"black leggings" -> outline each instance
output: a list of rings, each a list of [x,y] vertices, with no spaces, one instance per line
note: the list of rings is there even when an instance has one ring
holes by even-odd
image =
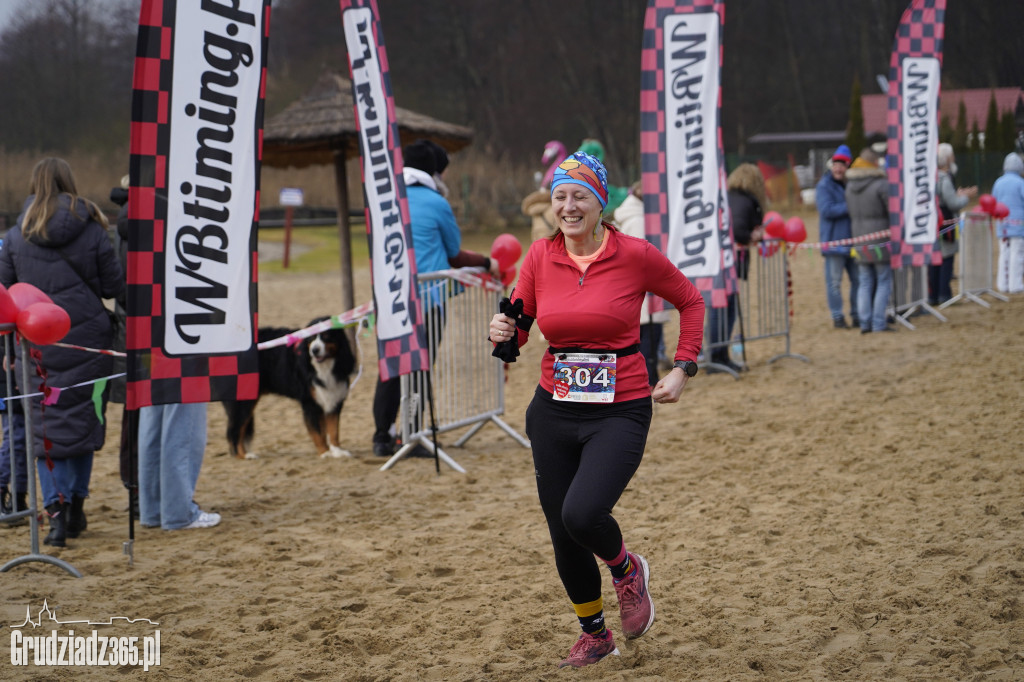
[[[651,398],[608,404],[585,404],[557,401],[539,386],[526,414],[526,432],[531,441],[539,499],[547,522],[554,550],[557,570],[572,604],[585,604],[601,597],[601,573],[594,555],[606,560],[615,559],[622,547],[622,534],[611,512],[641,462],[652,416]]]

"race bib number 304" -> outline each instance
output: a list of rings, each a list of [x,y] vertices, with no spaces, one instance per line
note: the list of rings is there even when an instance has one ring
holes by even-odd
[[[590,403],[610,403],[614,401],[617,357],[613,354],[559,353],[554,356],[553,372],[554,400]]]

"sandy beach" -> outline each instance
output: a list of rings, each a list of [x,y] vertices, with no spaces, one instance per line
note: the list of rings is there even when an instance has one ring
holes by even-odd
[[[109,406],[107,446],[96,456],[86,532],[63,550],[42,547],[82,571],[78,580],[50,564],[27,563],[0,575],[0,679],[307,680],[1015,680],[1024,678],[1024,361],[1024,297],[982,306],[965,300],[944,310],[948,323],[926,316],[912,319],[918,329],[871,335],[833,328],[826,309],[821,255],[805,249],[792,255],[793,306],[791,351],[806,357],[768,361],[783,350],[782,339],[748,343],[749,370],[741,378],[701,373],[691,380],[679,405],[657,405],[644,462],[615,511],[629,548],[648,557],[658,621],[641,640],[617,639],[621,655],[579,671],[555,668],[579,633],[577,622],[559,581],[536,495],[530,451],[491,425],[451,455],[467,470],[464,475],[425,459],[405,460],[385,473],[370,448],[376,359],[372,335],[360,336],[365,368],[343,412],[342,444],[355,458],[318,459],[306,434],[297,403],[265,397],[256,413],[255,461],[228,457],[222,406],[209,405],[209,444],[195,499],[224,520],[214,529],[171,532],[137,527],[132,566],[121,548],[128,535],[127,495],[119,480],[116,451],[121,406]],[[161,662],[147,673],[132,666],[52,669],[14,666],[5,651],[14,625],[45,602],[60,620],[148,619],[158,624],[109,625],[107,634],[160,631]],[[337,272],[319,275],[288,272],[260,278],[260,324],[300,327],[317,315],[342,312]],[[533,343],[509,371],[504,419],[519,432],[538,377],[540,343]],[[29,530],[0,528],[0,564],[29,551]],[[604,596],[610,628],[620,630],[610,578]],[[356,271],[357,304],[370,299],[368,270]]]

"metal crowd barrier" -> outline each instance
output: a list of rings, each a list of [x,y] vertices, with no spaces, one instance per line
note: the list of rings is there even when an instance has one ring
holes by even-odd
[[[942,322],[948,322],[947,318],[941,314],[937,308],[928,303],[928,265],[917,266],[906,265],[899,268],[892,268],[892,290],[887,315],[892,315],[897,322],[911,330],[917,329],[908,319],[921,314],[930,314]]]
[[[987,294],[1005,302],[1010,299],[990,288],[994,280],[993,265],[993,256],[995,247],[992,218],[989,214],[981,212],[970,212],[961,217],[959,242],[958,269],[959,291],[957,295],[939,305],[939,310],[966,299],[987,308],[991,305],[979,296]]]
[[[739,344],[739,365],[746,369],[746,343],[774,338],[784,338],[784,352],[771,356],[768,365],[782,358],[795,358],[809,363],[809,358],[791,351],[790,321],[792,312],[790,294],[790,275],[787,250],[783,242],[769,240],[754,245],[736,248],[737,268],[740,272],[747,266],[747,278],[737,278],[738,292],[738,304],[731,339],[726,333],[727,318],[726,309],[707,308],[702,366],[727,373],[738,379],[740,375],[730,367],[712,360],[713,351],[725,348],[726,352],[735,344]],[[714,310],[722,311],[719,315]]]
[[[488,324],[503,296],[502,291],[472,284],[482,280],[474,276],[483,271],[479,268],[464,268],[458,271],[445,271],[418,276],[419,295],[424,309],[424,319],[432,363],[431,372],[414,372],[401,377],[401,400],[399,422],[403,445],[380,469],[387,470],[419,444],[433,452],[431,420],[436,420],[438,434],[465,428],[470,429],[454,442],[454,447],[461,447],[488,423],[494,423],[526,448],[530,443],[500,418],[504,413],[504,367],[491,356],[491,345],[486,339]],[[460,474],[466,471],[438,445],[437,457]],[[431,392],[434,397],[432,410],[428,398]]]
[[[994,236],[990,215],[978,212],[971,212],[960,218],[959,227],[957,262],[959,293],[936,307],[928,303],[928,266],[906,266],[893,270],[893,287],[891,307],[897,321],[912,331],[917,328],[908,320],[912,316],[928,313],[943,322],[949,321],[940,311],[965,298],[987,308],[991,305],[980,296],[985,293],[1005,302],[1008,298],[990,288],[994,279],[993,266]]]
[[[26,463],[28,488],[27,509],[22,511],[0,516],[0,523],[19,519],[25,517],[29,518],[30,553],[15,558],[0,566],[0,573],[6,572],[16,566],[31,562],[48,563],[59,567],[75,577],[82,577],[81,573],[71,564],[53,556],[40,553],[39,544],[38,498],[37,494],[32,417],[31,398],[25,395],[21,398],[24,415],[25,439],[25,451],[23,455]],[[13,415],[12,400],[7,400],[7,428],[2,436],[10,442],[12,503],[15,498],[14,487],[16,477],[15,458],[17,454],[13,442],[10,441]],[[28,342],[21,337],[19,348],[21,355],[21,393],[26,394],[25,388],[30,386],[29,379],[29,369],[30,359]],[[4,338],[5,357],[13,362],[14,350],[11,340],[16,324],[0,324],[0,332]],[[7,395],[11,396],[14,391],[6,371],[7,378]]]

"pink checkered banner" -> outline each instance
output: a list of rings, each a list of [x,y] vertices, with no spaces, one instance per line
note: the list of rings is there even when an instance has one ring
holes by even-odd
[[[134,67],[130,134],[127,279],[127,408],[133,410],[150,405],[256,399],[258,392],[259,369],[256,342],[258,307],[257,235],[270,0],[142,0],[140,10]]]
[[[361,169],[376,318],[380,379],[385,380],[411,372],[429,370],[421,305],[417,292],[415,262],[407,197],[402,175],[401,147],[388,63],[376,0],[340,0],[342,22],[347,46],[356,121],[359,135]]]
[[[710,306],[723,308],[735,287],[734,251],[726,194],[726,175],[720,123],[722,44],[724,21],[724,2],[712,0],[650,0],[646,13],[642,48],[641,99],[641,176],[644,198],[646,236],[697,286]],[[654,300],[652,310],[661,309],[662,301]]]
[[[897,30],[890,64],[887,123],[887,169],[889,185],[889,210],[893,267],[928,265],[940,257],[937,249],[933,249],[941,220],[937,196],[937,147],[939,143],[939,103],[946,0],[913,0],[903,14]]]

